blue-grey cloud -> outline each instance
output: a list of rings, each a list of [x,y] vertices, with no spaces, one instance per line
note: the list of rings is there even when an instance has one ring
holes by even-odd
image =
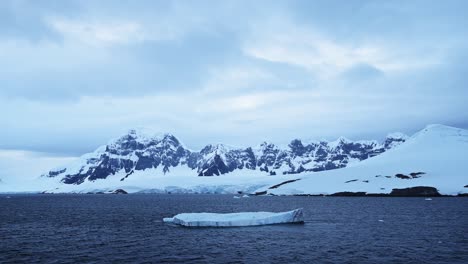
[[[382,71],[371,65],[363,63],[359,63],[350,67],[350,68],[343,72],[340,77],[344,79],[349,82],[358,82],[372,80],[383,76],[384,74]]]
[[[465,100],[468,96],[467,31],[466,1],[446,1],[438,3],[423,1],[254,1],[90,1],[1,1],[0,6],[0,109],[0,123],[9,129],[0,130],[0,148],[32,150],[76,155],[90,150],[133,127],[146,126],[161,132],[173,132],[195,150],[207,143],[221,141],[236,145],[253,145],[264,139],[282,143],[294,137],[311,138],[332,138],[342,135],[357,139],[365,137],[381,138],[389,131],[413,132],[430,122],[466,126],[468,118]]]

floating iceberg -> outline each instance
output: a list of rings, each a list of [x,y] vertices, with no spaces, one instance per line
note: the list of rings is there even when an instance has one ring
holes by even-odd
[[[246,195],[240,196],[234,196],[233,198],[237,199],[244,198],[250,198],[250,196],[245,194]]]
[[[275,224],[296,223],[303,223],[303,211],[301,207],[300,209],[292,210],[292,211],[276,213],[270,212],[252,212],[230,213],[225,214],[211,213],[184,213],[176,215],[171,218],[165,218],[162,220],[166,223],[171,223],[189,227],[227,227],[250,226],[254,226]]]

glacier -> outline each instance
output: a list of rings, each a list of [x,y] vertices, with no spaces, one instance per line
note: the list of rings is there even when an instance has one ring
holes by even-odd
[[[170,218],[164,218],[162,222],[175,224],[187,227],[229,227],[252,226],[293,223],[304,223],[303,210],[304,209],[301,208],[290,211],[277,213],[269,212],[251,212],[229,213],[224,214],[218,213],[186,213],[178,214]]]

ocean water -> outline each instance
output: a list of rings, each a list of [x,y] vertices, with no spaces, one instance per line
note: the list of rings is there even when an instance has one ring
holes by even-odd
[[[0,263],[258,263],[468,263],[468,198],[433,198],[432,202],[419,198],[359,197],[255,197],[236,199],[231,195],[18,195],[0,195]],[[232,228],[184,228],[163,224],[162,218],[185,212],[284,211],[304,207],[305,224],[279,225]]]

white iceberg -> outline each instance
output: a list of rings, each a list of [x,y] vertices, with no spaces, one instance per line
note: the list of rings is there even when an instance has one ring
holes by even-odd
[[[223,214],[215,213],[186,213],[178,214],[171,218],[165,218],[162,220],[166,223],[171,223],[189,227],[227,227],[250,226],[254,226],[275,224],[296,223],[303,223],[303,211],[301,207],[300,209],[292,210],[292,211],[276,213],[270,212],[252,212],[230,213]]]

